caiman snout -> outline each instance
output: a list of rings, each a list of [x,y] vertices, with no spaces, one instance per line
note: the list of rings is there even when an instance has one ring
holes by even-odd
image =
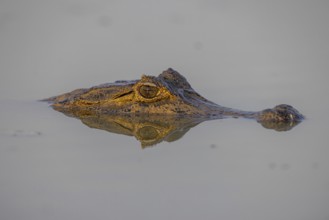
[[[304,118],[304,116],[300,113],[296,109],[289,105],[283,104],[279,105],[278,105],[271,109],[266,109],[259,112],[256,117],[257,121],[264,127],[269,129],[273,129],[277,131],[285,131],[289,130],[301,122]]]
[[[285,104],[280,104],[282,105],[278,105],[271,109],[266,109],[260,112],[258,117],[258,121],[280,122],[286,123],[293,122],[301,122],[304,118],[304,116],[300,113],[296,109],[289,105]]]

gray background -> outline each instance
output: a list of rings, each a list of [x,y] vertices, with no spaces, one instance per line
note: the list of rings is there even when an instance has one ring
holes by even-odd
[[[212,0],[198,1],[76,1],[39,1],[35,0],[23,1],[10,1],[2,0],[0,4],[0,68],[1,73],[0,98],[17,99],[29,99],[42,98],[79,87],[84,87],[120,79],[136,79],[143,73],[154,75],[169,67],[176,69],[188,78],[195,87],[207,91],[214,88],[233,89],[242,89],[246,86],[263,84],[265,88],[272,83],[277,83],[287,89],[295,87],[310,87],[322,93],[326,85],[329,53],[328,2],[319,0],[313,1],[216,1]],[[227,88],[231,84],[237,86]],[[247,95],[242,92],[238,96]]]
[[[0,0],[0,219],[10,220],[87,219],[196,219],[325,220],[329,219],[329,145],[328,93],[329,45],[329,2],[318,0],[240,1],[188,0],[147,1],[115,1],[96,0],[90,1]],[[282,103],[292,104],[308,118],[289,132],[277,132],[265,129],[253,121],[229,119],[205,122],[192,129],[181,139],[172,143],[163,142],[154,147],[142,150],[134,138],[89,128],[76,119],[66,117],[36,100],[80,88],[123,79],[137,79],[143,74],[156,75],[168,67],[176,69],[186,77],[196,91],[213,101],[222,105],[246,110],[259,110]]]

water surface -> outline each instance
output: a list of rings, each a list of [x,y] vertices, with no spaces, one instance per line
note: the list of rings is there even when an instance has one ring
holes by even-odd
[[[279,1],[270,4],[262,1],[243,2],[213,1],[171,1],[155,4],[150,1],[129,2],[109,1],[71,1],[67,3],[31,0],[20,4],[0,3],[0,59],[0,219],[12,220],[63,219],[227,219],[277,220],[328,219],[329,189],[329,119],[328,87],[329,53],[328,4],[320,1]],[[142,73],[156,75],[171,66],[185,76],[197,92],[218,104],[243,110],[259,110],[283,103],[291,104],[306,116],[306,120],[288,132],[278,132],[264,128],[255,121],[246,119],[227,119],[207,121],[192,128],[178,140],[169,142],[165,141],[144,149],[135,137],[117,134],[88,127],[79,120],[65,116],[37,100],[79,88],[117,80],[138,79]]]

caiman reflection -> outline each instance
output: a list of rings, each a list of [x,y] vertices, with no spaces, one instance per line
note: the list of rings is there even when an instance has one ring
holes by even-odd
[[[125,135],[130,136],[134,136],[141,144],[142,148],[154,145],[163,141],[172,142],[177,140],[184,136],[185,133],[189,131],[189,129],[195,126],[204,121],[205,120],[200,118],[182,117],[161,116],[155,115],[146,117],[140,116],[139,117],[126,115],[122,116],[106,114],[92,113],[91,112],[87,113],[83,114],[77,115],[69,115],[68,113],[64,113],[68,116],[78,118],[83,123],[89,127],[107,131],[113,133]]]
[[[218,105],[206,99],[197,93],[190,85],[185,78],[176,71],[170,68],[156,77],[143,75],[140,80],[124,81],[118,81],[89,88],[90,89],[78,89],[71,92],[43,100],[51,102],[54,109],[67,115],[81,119],[81,121],[90,127],[106,130],[111,132],[135,136],[145,146],[152,145],[164,140],[169,141],[177,140],[182,136],[192,127],[206,120],[220,119],[229,117],[254,119],[266,128],[274,129],[278,131],[285,131],[291,129],[305,118],[296,109],[289,105],[283,104],[277,106],[273,108],[255,112],[236,110]]]

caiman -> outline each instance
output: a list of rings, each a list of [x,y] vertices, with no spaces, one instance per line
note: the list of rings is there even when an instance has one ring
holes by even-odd
[[[170,68],[161,73],[158,77],[142,75],[141,80],[121,81],[104,84],[86,89],[78,89],[71,92],[49,98],[44,100],[52,103],[52,105],[56,110],[73,115],[96,113],[115,115],[132,115],[136,116],[155,115],[167,115],[181,117],[195,117],[208,119],[212,119],[230,117],[240,117],[254,119],[263,124],[268,125],[280,123],[293,125],[297,124],[304,119],[303,115],[299,113],[296,109],[289,105],[284,104],[278,105],[273,108],[254,112],[237,110],[221,106],[210,101],[198,94],[181,74]]]
[[[170,68],[164,71],[157,77],[143,75],[140,80],[124,81],[117,81],[113,83],[104,84],[86,89],[78,89],[71,92],[49,98],[43,100],[51,103],[54,109],[63,113],[68,116],[78,118],[87,126],[111,132],[130,136],[134,136],[140,141],[143,148],[154,145],[162,141],[172,142],[180,138],[191,128],[205,121],[215,119],[220,119],[229,117],[238,118],[240,117],[254,119],[264,127],[278,131],[288,131],[304,119],[303,115],[291,106],[284,104],[278,105],[271,109],[267,109],[256,112],[236,110],[218,105],[206,99],[197,93],[190,85],[185,78],[176,71]]]

